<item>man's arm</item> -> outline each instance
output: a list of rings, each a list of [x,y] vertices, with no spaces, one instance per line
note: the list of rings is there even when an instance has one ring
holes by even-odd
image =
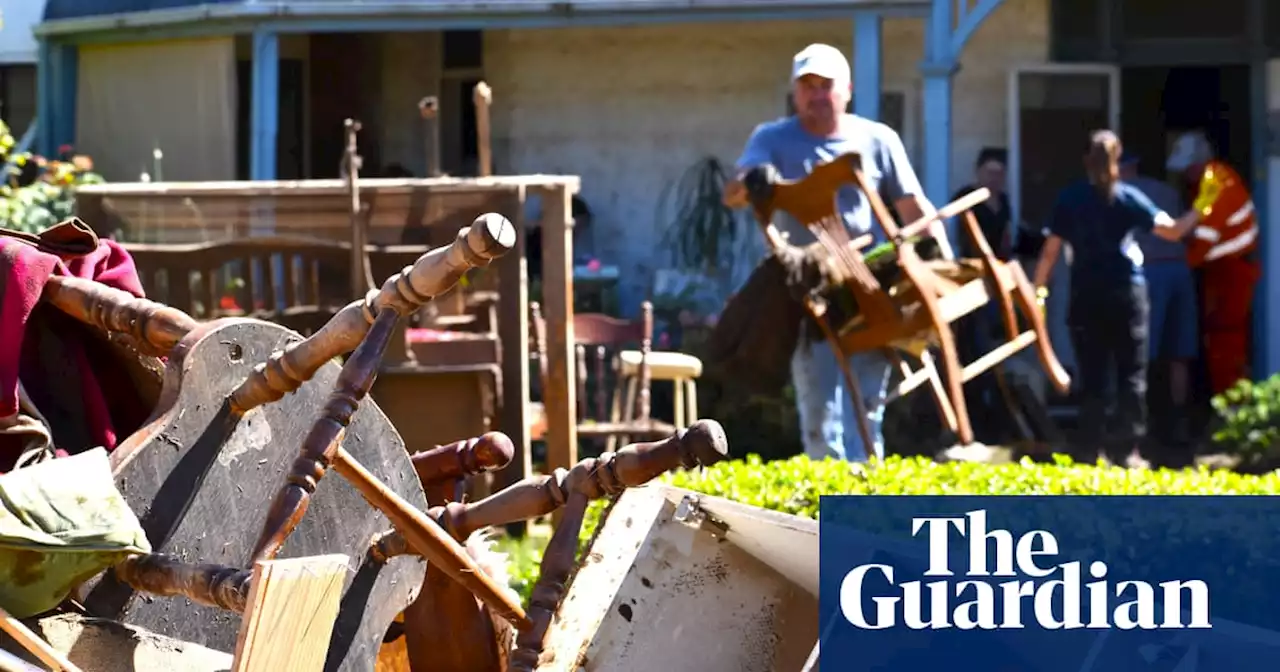
[[[1068,204],[1068,191],[1062,191],[1050,211],[1046,229],[1047,235],[1042,247],[1035,269],[1033,283],[1035,285],[1038,297],[1042,300],[1047,296],[1047,286],[1062,250],[1064,239],[1070,237],[1070,227],[1073,223]]]
[[[1165,212],[1161,211],[1156,214],[1153,219],[1153,233],[1164,239],[1175,242],[1183,239],[1199,223],[1199,215],[1195,210],[1190,210],[1181,216],[1175,219]]]
[[[1045,294],[1041,290],[1046,287],[1051,277],[1062,247],[1062,238],[1051,233],[1042,246],[1041,253],[1036,265],[1034,277],[1034,284],[1039,294]]]
[[[742,154],[736,163],[736,171],[734,177],[726,183],[723,193],[723,202],[725,206],[736,209],[749,206],[749,196],[743,181],[744,174],[752,168],[772,162],[767,140],[768,136],[768,124],[760,124],[755,128],[745,144]]]
[[[1138,217],[1137,224],[1142,230],[1151,232],[1163,239],[1176,242],[1185,237],[1196,225],[1199,221],[1199,216],[1195,209],[1188,211],[1176,219],[1155,205],[1153,201],[1142,192],[1133,188],[1132,193],[1133,204],[1136,208]]]
[[[912,222],[929,215],[936,213],[936,209],[923,194],[923,190],[906,154],[905,148],[899,135],[886,127],[887,132],[882,136],[880,163],[882,174],[882,186],[904,222]],[[934,221],[929,228],[929,232],[936,240],[943,258],[954,259],[955,255],[948,238],[945,223],[941,221]]]

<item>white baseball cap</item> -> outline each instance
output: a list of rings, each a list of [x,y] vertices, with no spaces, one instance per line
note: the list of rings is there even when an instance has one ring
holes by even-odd
[[[1195,165],[1208,162],[1213,156],[1213,149],[1204,133],[1199,131],[1190,131],[1178,136],[1171,149],[1166,165],[1166,169],[1172,171],[1183,171]]]
[[[791,77],[792,82],[806,75],[814,75],[835,81],[839,83],[847,83],[851,81],[851,69],[848,60],[840,50],[827,44],[815,43],[806,47],[794,56]]]

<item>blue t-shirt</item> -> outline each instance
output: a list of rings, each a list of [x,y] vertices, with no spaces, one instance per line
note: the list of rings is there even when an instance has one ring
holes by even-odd
[[[1093,185],[1084,180],[1066,187],[1060,194],[1051,212],[1048,230],[1072,247],[1071,280],[1072,293],[1105,292],[1128,287],[1132,284],[1145,282],[1142,270],[1143,255],[1134,235],[1153,231],[1156,218],[1162,211],[1136,187],[1122,182],[1115,186],[1114,197],[1108,201]]]
[[[810,173],[814,165],[828,162],[845,153],[857,152],[863,159],[862,171],[869,183],[890,206],[899,198],[922,193],[918,179],[910,164],[900,137],[894,130],[884,124],[851,114],[842,117],[838,132],[831,137],[821,137],[809,134],[794,116],[758,125],[748,140],[737,165],[740,170],[767,164],[774,165],[782,179],[791,180],[802,178]],[[839,210],[852,236],[872,232],[878,242],[884,239],[880,225],[873,226],[874,219],[870,206],[855,184],[848,184],[838,192]],[[817,241],[812,233],[785,213],[778,212],[773,224],[796,245],[807,245]]]

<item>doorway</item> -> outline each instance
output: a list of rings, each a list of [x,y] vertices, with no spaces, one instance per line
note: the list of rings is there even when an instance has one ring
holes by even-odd
[[[1252,178],[1252,163],[1249,65],[1240,64],[1220,66],[1168,67],[1131,67],[1122,69],[1121,80],[1122,115],[1120,132],[1126,149],[1141,156],[1140,172],[1156,177],[1165,177],[1164,162],[1170,142],[1181,129],[1204,128],[1219,152],[1249,183]]]
[[[1061,188],[1081,178],[1081,160],[1089,132],[1096,129],[1118,127],[1120,119],[1119,69],[1109,64],[1041,64],[1016,68],[1009,75],[1008,103],[1009,137],[1008,191],[1015,220],[1035,230],[1046,226],[1051,208]],[[1069,372],[1075,369],[1075,357],[1066,323],[1070,257],[1063,251],[1051,280],[1046,319],[1052,342],[1062,364]],[[1059,408],[1050,408],[1056,413],[1072,414],[1074,402],[1069,399]],[[1034,258],[1023,263],[1034,263]]]
[[[1121,133],[1126,149],[1140,156],[1140,172],[1151,177],[1177,179],[1167,174],[1164,165],[1171,142],[1181,130],[1203,128],[1220,156],[1238,171],[1247,184],[1251,184],[1253,170],[1250,77],[1249,65],[1235,65],[1176,67],[1130,67],[1122,70],[1121,83],[1122,114]],[[1207,416],[1209,390],[1202,351],[1192,370],[1191,408],[1196,409],[1196,416]],[[1160,362],[1153,362],[1149,388],[1152,417],[1162,417],[1168,407],[1166,375]],[[1208,417],[1195,417],[1192,425],[1202,424]],[[1185,208],[1191,195],[1183,192]]]

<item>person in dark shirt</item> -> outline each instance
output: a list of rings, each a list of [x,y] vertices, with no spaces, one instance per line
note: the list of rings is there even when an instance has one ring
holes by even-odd
[[[971,209],[982,233],[998,259],[1008,260],[1011,252],[1011,210],[1006,189],[1007,151],[1002,148],[986,147],[979,152],[975,165],[975,181],[959,190],[951,197],[954,201],[980,188],[987,188],[991,193],[990,198]],[[1002,417],[997,384],[992,371],[986,371],[965,388],[967,405],[971,410],[977,439],[988,444],[1004,441],[1003,430],[1009,426],[1008,417]],[[997,303],[993,302],[961,319],[957,327],[961,357],[966,361],[974,361],[998,345],[1004,338],[996,335],[1003,329]],[[963,258],[977,258],[981,255],[963,227],[957,234],[958,249]]]
[[[1190,362],[1199,354],[1198,319],[1198,304],[1194,277],[1187,258],[1187,248],[1182,241],[1169,241],[1152,234],[1139,234],[1136,238],[1143,253],[1143,262],[1150,303],[1150,356],[1153,362],[1164,362],[1168,372],[1168,414],[1156,426],[1168,428],[1168,438],[1181,447],[1190,441],[1188,426],[1188,404],[1190,388]],[[1122,179],[1140,190],[1165,212],[1180,214],[1186,210],[1179,192],[1166,182],[1138,173],[1139,158],[1126,152],[1121,165]]]
[[[980,188],[986,187],[991,193],[991,198],[972,209],[980,228],[997,257],[1007,261],[1011,246],[1011,213],[1008,195],[1006,191],[1007,151],[1002,148],[986,147],[979,153],[975,167],[975,182],[962,188],[953,195],[951,200],[954,201]],[[962,232],[958,235],[961,257],[974,258],[980,256],[966,233]]]
[[[1115,459],[1127,449],[1126,463],[1131,467],[1146,466],[1139,450],[1146,433],[1146,387],[1147,381],[1149,304],[1142,255],[1134,234],[1151,232],[1167,240],[1180,240],[1198,221],[1193,211],[1174,220],[1138,189],[1119,180],[1120,140],[1112,131],[1093,131],[1084,160],[1087,179],[1065,187],[1051,211],[1047,237],[1034,275],[1038,296],[1043,300],[1048,294],[1046,286],[1064,242],[1072,247],[1068,323],[1077,360],[1077,381],[1080,395],[1079,438],[1089,450],[1098,450],[1101,458]],[[1108,377],[1114,371],[1117,382],[1120,431],[1104,440]]]

